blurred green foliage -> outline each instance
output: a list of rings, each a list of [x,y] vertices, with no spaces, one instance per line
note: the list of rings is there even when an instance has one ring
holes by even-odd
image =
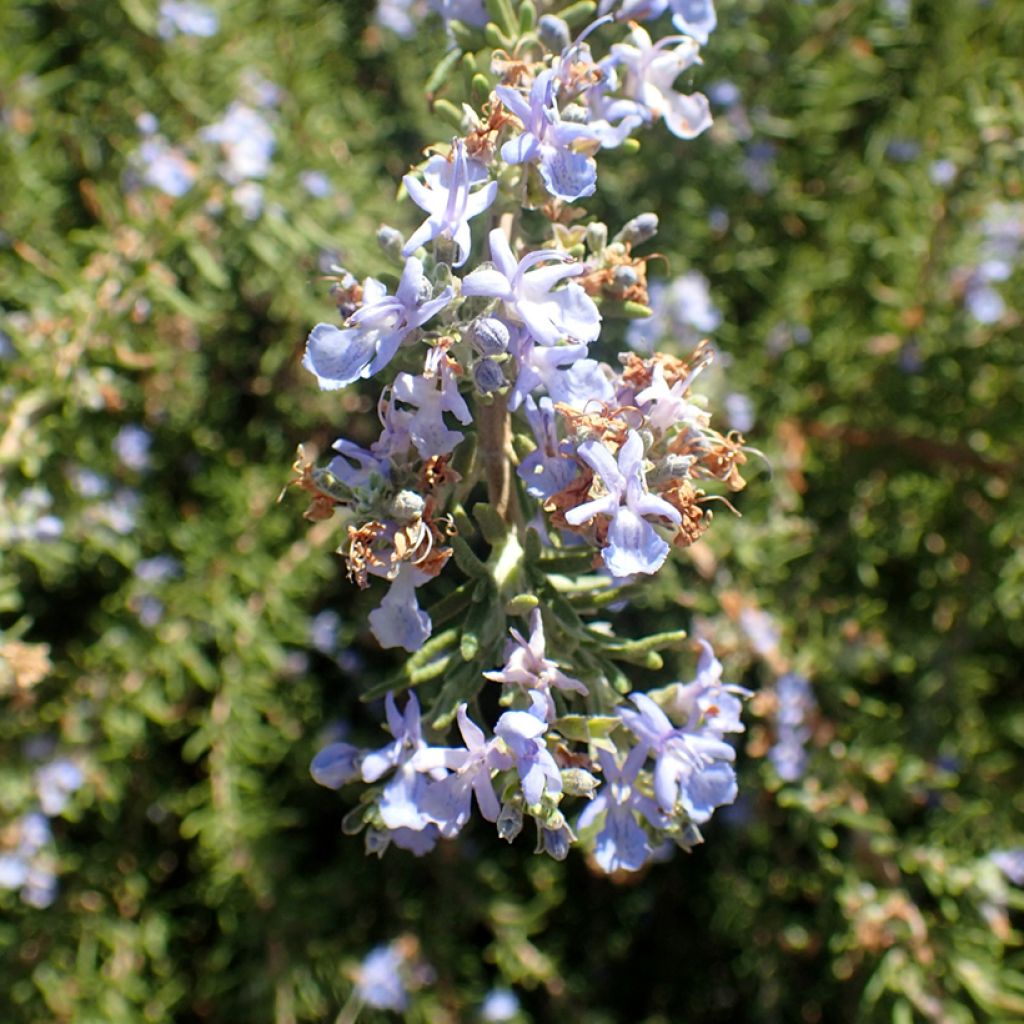
[[[326,529],[308,528],[293,497],[277,503],[296,444],[372,431],[371,393],[321,396],[297,364],[306,330],[332,308],[321,275],[333,252],[360,276],[380,269],[374,234],[382,219],[408,230],[414,211],[394,205],[396,182],[425,145],[448,132],[427,110],[422,87],[446,44],[433,23],[405,43],[372,24],[372,4],[239,0],[211,38],[157,38],[155,10],[140,1],[54,0],[0,6],[0,181],[0,308],[10,348],[0,363],[0,847],[32,802],[33,738],[48,738],[83,767],[87,781],[53,825],[60,894],[42,910],[0,889],[0,1017],[12,1022],[331,1021],[351,995],[355,966],[372,945],[412,933],[435,977],[416,994],[409,1021],[471,1021],[492,984],[516,986],[526,1020],[587,1022],[1010,1021],[1024,1018],[1023,898],[987,859],[992,850],[1024,845],[1024,708],[1017,679],[1024,636],[1024,506],[1019,495],[1024,273],[998,286],[1008,308],[996,323],[977,323],[963,296],[995,204],[1024,200],[1024,8],[1013,0],[898,2],[725,0],[696,85],[731,80],[742,97],[694,144],[648,132],[639,155],[613,154],[603,165],[597,208],[613,225],[647,207],[658,211],[668,272],[703,271],[723,315],[717,389],[749,394],[757,416],[749,437],[770,463],[697,551],[621,620],[702,627],[736,680],[756,688],[741,765],[741,800],[698,849],[621,886],[591,875],[581,858],[557,865],[479,830],[419,861],[393,850],[380,862],[339,831],[347,803],[311,783],[306,766],[334,721],[372,738],[379,714],[358,696],[392,661],[376,650],[364,624],[373,600],[345,585]],[[259,215],[248,220],[199,134],[262,78],[280,87],[280,102],[265,111],[277,141]],[[788,667],[810,677],[820,706],[804,780],[784,785],[764,757],[773,739],[773,680]],[[170,144],[187,145],[197,180],[179,199],[139,182],[137,117],[150,111]],[[310,618],[325,608],[341,613],[338,658],[312,646]],[[143,425],[153,438],[148,460],[119,459],[111,446],[126,425]],[[742,625],[758,609],[772,616],[780,638],[757,646]],[[135,567],[160,554],[177,559],[178,573],[147,580]],[[334,191],[316,198],[300,184],[305,171],[326,173]],[[81,484],[83,468],[102,476],[104,494]],[[936,183],[936,160],[955,164],[952,181]]]

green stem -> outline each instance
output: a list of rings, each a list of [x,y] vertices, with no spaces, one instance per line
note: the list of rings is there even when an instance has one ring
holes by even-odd
[[[511,429],[506,396],[494,396],[489,402],[478,402],[475,416],[478,427],[478,454],[482,461],[488,492],[488,501],[503,520],[508,521],[511,493]]]

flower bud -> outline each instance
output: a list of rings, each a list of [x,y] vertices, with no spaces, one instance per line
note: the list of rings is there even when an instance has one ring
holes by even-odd
[[[639,278],[634,268],[625,264],[616,267],[613,273],[613,287],[618,291],[625,291],[638,283]]]
[[[651,484],[659,483],[691,476],[692,467],[696,461],[695,456],[670,453],[658,462],[648,479]]]
[[[589,772],[581,768],[571,768],[560,771],[563,784],[563,790],[567,795],[591,798],[599,784],[597,778]]]
[[[497,831],[500,838],[510,843],[514,841],[521,832],[523,825],[523,812],[521,806],[517,803],[506,803],[503,804],[496,823]]]
[[[598,222],[594,222],[586,226],[586,238],[587,246],[591,253],[596,254],[603,252],[607,244],[608,238],[608,228],[604,223]]]
[[[417,303],[424,303],[428,301],[433,297],[434,291],[434,287],[430,279],[425,276],[420,279],[417,291]]]
[[[625,243],[634,246],[644,243],[654,237],[658,233],[659,221],[657,214],[652,212],[647,212],[634,217],[625,224],[615,237],[615,241]]]
[[[573,838],[571,831],[564,824],[556,830],[545,828],[541,830],[540,845],[547,854],[557,861],[566,860]]]
[[[507,383],[503,372],[499,364],[492,359],[484,358],[476,363],[473,369],[474,384],[479,392],[485,395],[500,391]]]
[[[677,845],[685,851],[690,852],[694,846],[702,844],[704,840],[703,836],[698,827],[691,823],[686,825],[682,830],[673,837]]]
[[[554,15],[543,15],[539,20],[537,27],[538,35],[543,45],[550,51],[554,53],[560,53],[571,44],[571,33],[568,24],[562,19]]]
[[[499,319],[492,317],[480,317],[471,322],[467,331],[468,339],[481,354],[487,356],[494,356],[502,354],[508,350],[510,339],[508,327]]]
[[[563,107],[560,112],[561,120],[567,122],[578,124],[584,124],[588,123],[590,116],[589,112],[582,105],[575,103],[571,103]]]
[[[377,236],[378,243],[385,254],[391,259],[400,264],[403,260],[402,250],[404,246],[404,240],[402,235],[397,229],[385,224],[378,229]]]
[[[421,518],[425,507],[424,498],[416,492],[409,490],[401,490],[392,500],[389,511],[391,517],[400,525],[407,525]]]

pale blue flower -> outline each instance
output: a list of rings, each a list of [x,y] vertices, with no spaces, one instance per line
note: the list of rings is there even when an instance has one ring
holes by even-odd
[[[439,828],[441,835],[447,838],[454,837],[469,820],[474,795],[481,813],[486,821],[497,822],[500,806],[492,784],[492,772],[512,767],[512,759],[500,749],[497,739],[487,740],[482,730],[469,719],[464,703],[457,708],[457,724],[465,746],[461,748],[427,748],[416,755],[414,765],[420,772],[443,768],[450,773],[445,778],[428,784],[422,802],[425,813]]]
[[[431,578],[404,561],[399,567],[387,593],[378,608],[369,614],[369,621],[372,632],[383,648],[399,647],[411,652],[417,651],[431,635],[432,625],[429,615],[420,609],[415,593],[416,588]]]
[[[724,703],[733,695],[717,683],[721,665],[714,658],[709,646],[705,646],[695,682],[678,689],[674,696],[688,716],[684,726],[676,727],[657,703],[644,693],[630,696],[636,709],[621,708],[618,715],[655,760],[654,791],[658,805],[665,814],[674,815],[682,810],[693,824],[701,824],[710,819],[715,808],[733,802],[737,792],[735,774],[730,764],[735,758],[735,751],[722,737],[725,731],[739,731],[738,708]],[[716,698],[726,705],[720,715]]]
[[[627,42],[614,44],[611,49],[611,57],[625,72],[623,87],[624,96],[635,103],[637,114],[649,121],[664,119],[666,126],[671,133],[682,139],[692,139],[708,128],[712,122],[708,100],[701,92],[688,95],[676,92],[672,85],[682,73],[700,62],[698,44],[689,36],[668,36],[653,44],[648,33],[638,25],[633,25]]]
[[[494,732],[504,743],[515,764],[520,780],[524,799],[529,807],[538,805],[545,793],[560,794],[562,790],[561,776],[557,765],[543,740],[548,724],[540,717],[528,711],[507,711],[497,721]]]
[[[636,393],[635,403],[644,413],[646,425],[659,432],[663,433],[680,426],[696,428],[709,423],[708,414],[687,397],[687,392],[699,372],[707,365],[707,361],[699,361],[688,375],[669,386],[665,378],[664,367],[661,363],[654,363],[650,385]]]
[[[346,784],[356,780],[361,776],[363,752],[352,745],[344,742],[334,742],[320,750],[313,759],[310,765],[310,773],[316,782],[328,788],[337,789]]]
[[[370,277],[363,285],[363,304],[350,316],[344,329],[325,323],[317,324],[308,337],[302,365],[316,376],[321,390],[334,390],[375,374],[388,364],[406,339],[450,303],[454,293],[450,286],[435,298],[431,298],[431,287],[418,257],[408,258],[394,296],[388,295],[385,285]]]
[[[559,290],[553,290],[561,281],[584,272],[582,265],[573,263],[566,254],[557,250],[540,250],[529,253],[517,262],[503,231],[498,227],[488,235],[493,266],[476,269],[462,280],[462,294],[468,296],[485,296],[501,299],[507,319],[524,326],[536,341],[544,345],[554,345],[564,338],[588,344],[596,340],[600,332],[601,317],[596,305],[581,287],[571,282]]]
[[[575,450],[571,441],[558,439],[556,414],[551,398],[543,397],[537,403],[529,397],[524,406],[525,414],[538,447],[522,459],[517,469],[517,473],[524,484],[529,496],[540,499],[546,499],[565,488],[577,474],[577,464],[574,457]]]
[[[776,742],[769,751],[768,756],[780,778],[787,782],[794,782],[804,774],[807,760],[806,744],[812,734],[807,723],[817,706],[808,679],[795,673],[785,673],[776,684],[776,695],[778,704],[775,718],[776,724]]]
[[[139,560],[134,567],[134,574],[140,581],[151,584],[161,584],[180,576],[182,572],[181,562],[175,557],[165,554]]]
[[[467,158],[462,140],[455,140],[450,159],[437,154],[428,161],[424,170],[425,185],[412,174],[404,175],[403,182],[413,202],[428,214],[428,218],[407,241],[402,253],[409,255],[429,241],[441,237],[451,239],[457,251],[454,266],[463,266],[469,255],[472,240],[468,221],[483,212],[492,204],[497,194],[497,181],[489,181],[474,192],[472,187],[488,179],[487,169],[477,161]]]
[[[252,221],[258,219],[263,213],[265,193],[262,185],[253,181],[245,181],[231,189],[231,199],[246,220]]]
[[[310,623],[309,631],[310,643],[317,651],[328,656],[332,655],[337,651],[338,643],[338,633],[341,626],[341,616],[332,609],[324,609],[315,615]]]
[[[536,163],[548,193],[569,202],[593,194],[596,188],[596,164],[593,157],[573,147],[582,142],[599,143],[598,134],[588,125],[562,120],[557,105],[558,78],[556,69],[550,68],[535,76],[528,97],[508,86],[498,86],[494,91],[502,104],[523,123],[523,132],[501,146],[501,158],[511,164]]]
[[[706,44],[711,33],[717,27],[717,18],[713,0],[669,0],[673,13],[673,23],[678,30],[691,36],[702,45]]]
[[[640,817],[657,830],[669,823],[654,801],[637,787],[637,777],[647,758],[647,748],[641,744],[633,747],[621,765],[610,752],[600,748],[597,753],[605,779],[604,784],[580,815],[576,828],[581,832],[593,826],[603,817],[603,825],[595,839],[594,858],[605,872],[638,871],[650,858],[654,850],[649,837],[640,823]]]
[[[603,485],[605,493],[565,513],[566,522],[577,527],[601,515],[609,516],[606,545],[602,552],[605,565],[614,576],[623,577],[638,573],[653,574],[660,568],[668,554],[669,546],[646,520],[646,516],[655,516],[677,524],[681,522],[681,513],[664,499],[648,492],[643,467],[643,443],[637,431],[629,431],[616,460],[600,440],[587,441],[579,446],[578,454],[593,470]]]
[[[405,39],[411,38],[415,34],[417,18],[414,13],[421,14],[413,0],[378,0],[374,18],[377,23]]]
[[[755,411],[753,403],[748,395],[738,392],[729,392],[723,400],[723,408],[731,428],[745,434],[753,428],[755,423]]]
[[[365,755],[361,766],[363,781],[369,783],[377,781],[388,771],[409,758],[425,745],[422,739],[420,707],[415,693],[410,692],[404,711],[399,713],[393,694],[389,692],[385,698],[385,711],[387,727],[392,736],[392,741],[378,750]]]
[[[510,628],[511,640],[505,649],[505,663],[502,669],[483,673],[484,677],[531,694],[539,694],[543,702],[544,717],[549,721],[555,717],[555,707],[551,689],[556,689],[563,692],[574,692],[585,697],[589,691],[582,682],[565,674],[554,661],[546,656],[546,643],[541,612],[539,608],[532,611],[530,619],[530,636],[528,641],[516,628]]]
[[[453,373],[445,367],[442,371],[431,376],[402,373],[396,377],[392,391],[394,399],[414,408],[408,417],[407,426],[412,441],[422,458],[450,454],[465,436],[459,431],[449,429],[444,420],[444,412],[452,413],[464,426],[472,421],[472,414],[459,392]]]

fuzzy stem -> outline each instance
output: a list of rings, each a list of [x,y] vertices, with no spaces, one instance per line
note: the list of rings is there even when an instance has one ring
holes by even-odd
[[[506,396],[493,396],[489,402],[477,403],[476,418],[478,429],[478,452],[482,461],[488,490],[488,501],[503,520],[508,521],[511,492],[511,468],[510,453],[511,429]]]

